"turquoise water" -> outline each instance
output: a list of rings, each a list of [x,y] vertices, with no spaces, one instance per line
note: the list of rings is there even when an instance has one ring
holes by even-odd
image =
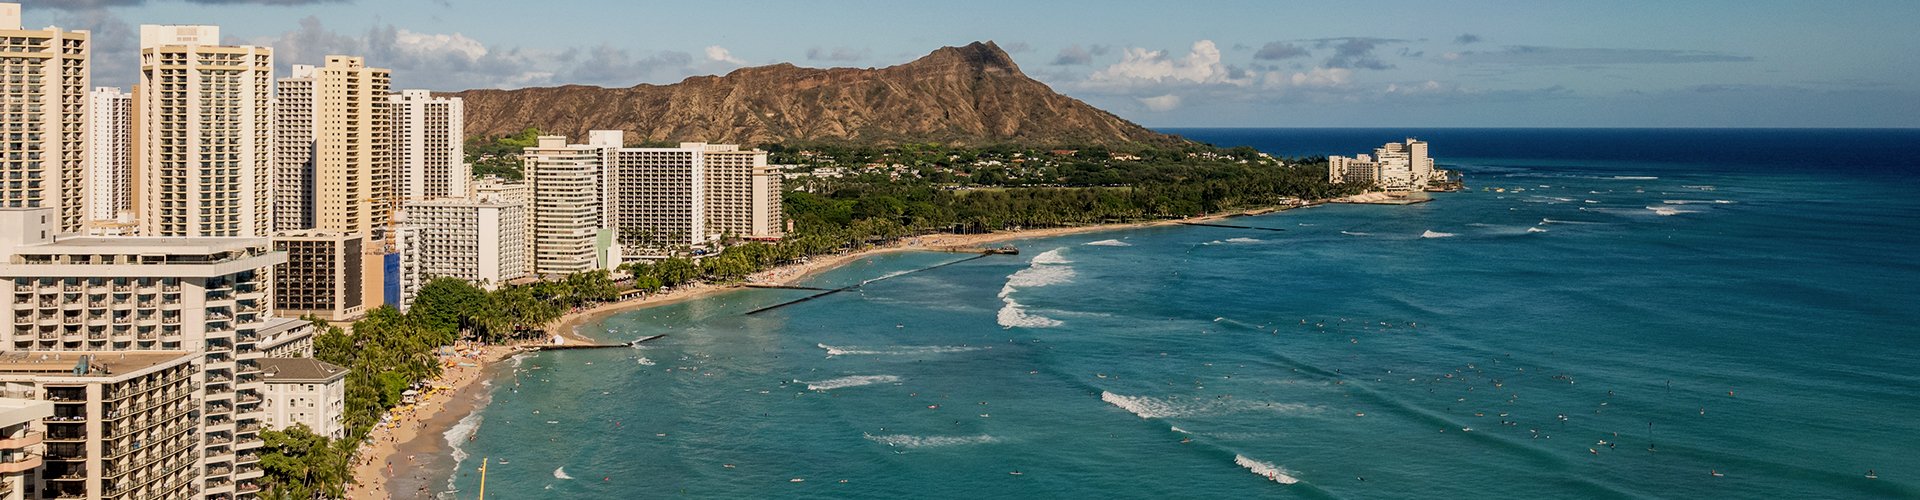
[[[743,312],[807,295],[797,291],[741,291],[619,315],[582,331],[613,341],[668,334],[641,349],[552,352],[523,358],[493,381],[493,403],[457,429],[463,463],[447,497],[471,497],[478,457],[493,457],[487,492],[494,498],[778,497],[1313,498],[1920,497],[1920,374],[1915,373],[1920,227],[1911,171],[1824,170],[1816,165],[1752,167],[1635,159],[1500,156],[1494,149],[1452,156],[1436,141],[1435,156],[1466,172],[1472,190],[1411,207],[1325,206],[1233,220],[1234,224],[1285,229],[1279,232],[1197,227],[1161,227],[1016,242],[1024,251],[876,281],[853,291],[746,317]],[[875,257],[813,278],[810,285],[839,286],[965,258],[953,254],[913,253]]]

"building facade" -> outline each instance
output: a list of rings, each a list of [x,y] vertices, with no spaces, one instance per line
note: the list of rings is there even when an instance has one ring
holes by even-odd
[[[264,238],[146,237],[52,237],[56,218],[52,209],[0,209],[0,281],[12,283],[13,307],[0,309],[0,324],[11,325],[0,338],[8,353],[0,358],[0,389],[55,402],[55,415],[42,421],[49,438],[40,489],[46,498],[245,498],[258,492],[262,386],[256,361],[265,355],[259,347],[265,333],[290,339],[311,326],[300,320],[270,317],[273,268],[287,259]]]
[[[0,395],[0,499],[13,500],[28,498],[25,493],[30,483],[37,484],[39,478],[34,476],[44,464],[45,446],[45,433],[35,429],[39,422],[54,415],[54,404],[48,401],[18,398],[13,394]]]
[[[89,221],[112,221],[125,222],[131,220],[133,207],[132,124],[133,96],[112,87],[98,87],[89,92],[89,110],[87,148],[87,181],[86,216]]]
[[[265,385],[265,421],[268,428],[278,430],[302,424],[315,434],[332,439],[345,438],[346,430],[342,421],[344,410],[346,369],[326,362],[310,358],[269,358],[258,360]]]
[[[420,201],[463,196],[469,192],[471,170],[465,159],[464,136],[464,104],[460,98],[432,97],[429,91],[409,89],[391,95],[394,120],[393,132],[395,139],[395,170],[400,199],[404,201]]]
[[[0,72],[9,82],[0,89],[7,111],[0,114],[0,127],[7,131],[0,148],[0,175],[11,181],[0,185],[0,207],[21,208],[45,207],[58,209],[58,231],[65,233],[80,232],[86,219],[86,150],[90,76],[90,33],[50,27],[38,30],[22,29],[20,4],[0,3],[0,65]]]
[[[145,25],[141,26],[141,71],[136,101],[138,162],[141,175],[141,234],[151,236],[208,237],[265,237],[269,232],[273,219],[271,191],[274,169],[272,128],[273,60],[271,50],[260,46],[220,46],[218,26]]]
[[[605,151],[613,187],[610,199],[613,226],[617,230],[620,244],[627,249],[660,251],[699,246],[714,241],[708,225],[703,151],[698,148],[612,148]]]
[[[714,235],[728,235],[739,238],[765,240],[780,239],[784,234],[782,195],[782,169],[767,163],[767,152],[760,150],[741,150],[739,146],[701,143],[682,143],[681,149],[701,151],[700,159],[704,176],[704,208],[707,232]]]
[[[272,237],[273,250],[285,253],[285,262],[275,267],[273,307],[279,315],[290,317],[313,316],[329,321],[346,321],[361,317],[370,306],[377,306],[378,299],[367,300],[362,272],[357,272],[365,266],[364,238],[360,235],[309,230],[284,232]]]
[[[489,198],[474,200],[456,199],[410,202],[405,207],[406,219],[402,227],[417,231],[419,246],[417,251],[418,273],[422,278],[451,277],[463,279],[490,290],[526,275],[527,222],[523,207],[518,202]]]
[[[314,111],[314,77],[316,70],[312,65],[293,65],[289,76],[277,81],[274,124],[274,169],[273,188],[274,210],[274,232],[310,229],[314,227],[315,191],[315,134],[318,128],[317,116]]]
[[[564,136],[540,136],[535,147],[525,148],[523,159],[531,190],[534,273],[560,275],[614,268],[619,260],[613,244],[613,231],[607,209],[609,184],[603,154],[608,147],[592,145],[568,145]]]

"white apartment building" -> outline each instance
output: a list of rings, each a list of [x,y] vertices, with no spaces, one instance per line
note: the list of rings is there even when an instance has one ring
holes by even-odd
[[[4,102],[5,112],[0,114],[0,127],[7,132],[0,144],[0,176],[9,181],[0,185],[0,207],[19,208],[44,207],[58,209],[58,230],[63,233],[79,232],[86,218],[86,150],[90,76],[90,43],[87,31],[69,31],[54,27],[35,30],[23,29],[19,3],[0,3],[0,55],[0,77],[8,82],[0,88],[0,102]]]
[[[619,262],[618,250],[613,243],[613,230],[608,206],[610,183],[603,152],[618,147],[618,142],[611,144],[568,145],[564,136],[540,136],[535,147],[526,148],[522,156],[531,189],[534,273],[560,275],[614,268]]]
[[[274,130],[274,166],[273,189],[274,218],[273,231],[278,232],[315,228],[315,134],[318,129],[318,118],[314,110],[314,77],[317,69],[310,65],[292,65],[290,76],[278,80],[275,107]]]
[[[86,216],[89,221],[131,221],[133,207],[132,122],[133,100],[131,95],[112,87],[98,87],[89,92],[89,108],[87,150],[87,181]]]
[[[455,199],[407,202],[403,227],[418,231],[418,271],[423,280],[438,277],[459,278],[491,290],[507,282],[524,276],[526,267],[527,224],[524,208],[517,202],[496,199],[482,198],[477,200]]]
[[[273,267],[286,261],[265,238],[173,237],[54,237],[55,210],[44,209],[0,209],[0,282],[12,283],[12,307],[0,308],[0,343],[10,356],[0,364],[0,388],[56,402],[56,415],[44,421],[49,437],[46,496],[94,498],[246,498],[258,491],[262,388],[257,360],[265,356],[260,343],[271,335],[280,345],[295,342],[311,325],[302,320],[270,317]],[[65,436],[57,447],[51,436]]]
[[[265,421],[268,428],[278,430],[298,425],[304,425],[315,434],[332,439],[345,438],[346,431],[343,421],[347,369],[312,358],[265,358],[258,361],[265,384]]]
[[[1409,138],[1404,143],[1387,143],[1375,149],[1373,155],[1360,154],[1353,157],[1329,156],[1329,180],[1334,183],[1365,182],[1387,191],[1416,191],[1426,189],[1430,183],[1446,182],[1451,172],[1436,169],[1434,159],[1429,156],[1427,142]]]
[[[462,196],[468,194],[472,168],[465,162],[464,133],[464,104],[460,98],[433,97],[429,91],[408,89],[391,95],[394,124],[395,171],[400,200],[419,201]]]
[[[530,275],[534,273],[534,244],[532,221],[533,217],[532,194],[530,184],[523,181],[506,180],[492,175],[488,175],[471,183],[469,198],[491,200],[517,204],[522,207],[524,225],[523,229],[525,246],[523,254],[524,269],[522,275]]]
[[[273,134],[273,57],[269,47],[219,45],[218,26],[141,25],[141,72],[136,100],[141,181],[141,234],[151,236],[204,237],[258,237],[268,235],[274,221],[271,183],[274,175]]]

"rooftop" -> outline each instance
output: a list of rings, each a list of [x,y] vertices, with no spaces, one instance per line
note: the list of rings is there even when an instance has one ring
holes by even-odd
[[[0,374],[25,374],[67,376],[109,376],[132,373],[149,368],[196,356],[197,354],[181,351],[99,352],[53,351],[13,351],[0,354]],[[83,359],[89,363],[85,374],[75,374]]]
[[[312,382],[327,382],[344,377],[348,369],[312,358],[263,358],[256,361],[262,370],[262,375],[267,383]]]
[[[88,236],[59,238],[51,243],[19,247],[14,253],[21,254],[119,253],[124,254],[208,254],[246,250],[266,246],[270,240],[263,238],[226,237],[141,237],[119,236],[110,237]]]

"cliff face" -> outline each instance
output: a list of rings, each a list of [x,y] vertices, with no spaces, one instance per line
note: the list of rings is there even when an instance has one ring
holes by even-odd
[[[528,126],[578,139],[595,129],[625,129],[631,140],[700,141],[749,144],[785,141],[853,142],[872,143],[933,142],[966,145],[1010,143],[1033,145],[1085,145],[1174,144],[1184,140],[1150,130],[1066,96],[1023,74],[1010,57],[992,42],[976,42],[963,47],[945,47],[910,63],[879,69],[816,69],[784,64],[739,69],[727,75],[694,77],[673,85],[642,85],[619,89],[575,85],[511,90],[471,90],[449,94],[464,99],[467,135],[498,135],[516,132]]]

